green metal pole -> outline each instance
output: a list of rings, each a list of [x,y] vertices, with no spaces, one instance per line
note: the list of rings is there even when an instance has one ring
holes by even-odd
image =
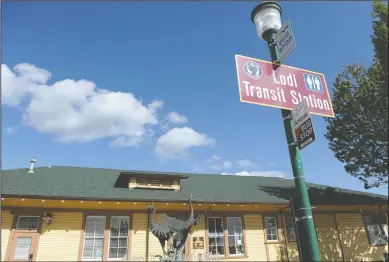
[[[299,232],[299,237],[303,261],[320,261],[320,255],[312,213],[307,187],[305,180],[302,162],[298,148],[296,144],[296,140],[294,132],[294,125],[291,114],[291,110],[281,109],[288,146],[293,173],[296,191],[296,204],[297,206],[295,212],[297,228]],[[279,61],[280,61],[277,47],[275,43],[275,36],[277,31],[273,30],[269,30],[269,32],[265,32],[264,37],[268,44],[273,64],[273,70],[276,70],[280,65]]]
[[[297,246],[299,254],[299,257],[300,261],[303,261],[302,257],[302,253],[300,243],[299,230],[297,228],[296,218],[294,205],[293,203],[293,199],[294,198],[290,197],[290,203],[292,214],[293,220],[293,224],[295,229]]]

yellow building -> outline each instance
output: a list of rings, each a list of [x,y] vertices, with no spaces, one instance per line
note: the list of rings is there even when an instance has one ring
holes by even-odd
[[[203,213],[206,209],[211,208],[199,225],[192,227],[185,246],[186,259],[192,261],[222,260],[229,261],[299,261],[297,238],[289,201],[294,185],[293,180],[277,178],[168,173],[69,167],[40,167],[32,170],[20,169],[2,171],[1,260],[64,261],[102,260],[157,261],[162,252],[158,239],[149,231],[147,207],[154,201],[157,215],[163,213],[183,219],[187,218],[189,212],[188,197],[191,193],[195,213]],[[388,249],[387,243],[375,233],[375,225],[383,225],[387,232],[388,197],[312,184],[308,185],[322,261],[383,261]]]

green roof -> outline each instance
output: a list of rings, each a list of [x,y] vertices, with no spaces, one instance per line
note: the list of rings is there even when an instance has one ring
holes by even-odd
[[[51,167],[36,167],[33,174],[26,173],[27,169],[21,169],[3,170],[1,176],[3,197],[27,197],[35,198],[39,197],[69,199],[88,199],[120,201],[159,201],[180,202],[187,201],[189,194],[192,194],[193,202],[223,203],[252,203],[287,204],[294,191],[294,180],[271,177],[261,177],[205,174],[189,174],[147,171],[135,171],[93,168],[77,167],[55,166]],[[311,204],[366,204],[387,203],[387,196],[336,188],[330,188],[324,185],[308,184]],[[181,191],[139,189],[130,189],[125,186],[117,186],[120,174],[129,175],[133,174],[162,175],[175,175],[181,178]]]

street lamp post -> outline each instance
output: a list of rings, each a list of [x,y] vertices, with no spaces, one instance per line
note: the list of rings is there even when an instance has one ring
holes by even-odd
[[[296,209],[295,211],[296,221],[303,261],[320,261],[320,254],[318,246],[317,239],[308,192],[303,170],[300,154],[295,141],[294,126],[290,110],[282,109],[282,115],[289,151],[295,184],[296,190]],[[280,60],[275,38],[278,31],[281,27],[281,18],[282,10],[280,5],[273,1],[264,1],[253,9],[251,16],[252,21],[255,23],[259,37],[265,40],[268,44],[273,65],[273,70],[276,70],[280,65]]]

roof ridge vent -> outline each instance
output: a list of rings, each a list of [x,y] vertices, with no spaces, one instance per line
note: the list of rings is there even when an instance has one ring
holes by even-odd
[[[31,158],[30,161],[30,167],[28,171],[26,172],[32,174],[34,173],[34,163],[36,162],[35,158]]]

